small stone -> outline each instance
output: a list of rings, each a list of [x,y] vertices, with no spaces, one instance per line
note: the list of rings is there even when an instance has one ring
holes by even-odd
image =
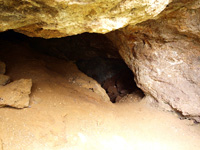
[[[0,74],[5,74],[6,70],[6,66],[5,63],[0,61]]]
[[[7,84],[10,80],[10,77],[6,75],[0,74],[0,87],[2,85],[3,86]]]
[[[5,86],[1,86],[0,89],[0,107],[8,106],[17,108],[21,108],[28,107],[29,105],[29,99],[30,101],[29,94],[31,93],[32,81],[31,79],[21,79],[16,81],[15,81]]]

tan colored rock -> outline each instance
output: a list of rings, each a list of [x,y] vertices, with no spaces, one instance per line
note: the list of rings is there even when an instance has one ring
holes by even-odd
[[[174,12],[173,11],[166,16],[164,14],[160,19],[154,20],[149,20],[134,27],[130,26],[122,30],[108,34],[108,37],[114,41],[120,50],[121,55],[128,65],[133,70],[137,84],[146,94],[151,96],[155,99],[162,105],[169,105],[175,110],[181,112],[184,116],[192,117],[198,121],[200,116],[200,50],[200,43],[197,37],[199,37],[199,16],[200,4],[194,1],[187,3],[187,5],[182,7]],[[173,3],[168,7],[173,7],[177,3]],[[187,7],[193,5],[195,3],[197,7]],[[192,21],[188,21],[192,18]]]
[[[86,80],[81,78],[81,77],[74,80],[73,79],[73,83],[77,84],[78,85],[83,88],[88,89],[95,93],[101,97],[102,101],[106,102],[110,102],[110,99],[106,93],[106,92],[101,86],[98,82],[89,77],[86,77],[86,76],[87,75],[83,75],[84,77],[85,78],[89,80],[89,82]]]
[[[5,74],[6,70],[6,66],[5,63],[0,61],[0,74]]]
[[[9,76],[0,74],[0,85],[2,85],[2,86],[7,84],[10,80],[10,77]]]
[[[121,28],[129,24],[134,24],[153,18],[161,12],[171,0],[150,0],[146,1],[142,0],[80,0],[50,0],[52,1],[41,0],[37,1],[33,0],[24,1],[8,0],[0,0],[0,21],[0,31],[5,31],[9,29],[17,29],[14,31],[20,32],[29,36],[49,38],[56,37],[60,37],[78,34],[80,33],[87,32],[106,33],[113,30]]]
[[[8,106],[17,108],[21,108],[28,107],[29,105],[29,94],[31,93],[32,81],[31,79],[22,79],[13,82],[5,86],[1,86],[0,89],[0,107]]]

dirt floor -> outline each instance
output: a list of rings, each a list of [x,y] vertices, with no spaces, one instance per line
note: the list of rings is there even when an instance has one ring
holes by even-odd
[[[28,46],[21,46],[18,44],[8,46],[1,46],[6,43],[1,43],[0,54],[0,58],[6,63],[7,67],[6,75],[9,75],[13,81],[24,78],[33,80],[32,92],[30,96],[30,108],[21,109],[9,108],[0,108],[0,150],[200,150],[200,125],[194,123],[190,120],[180,120],[175,114],[168,112],[163,112],[150,106],[143,101],[138,102],[131,99],[131,96],[127,97],[127,102],[114,104],[106,100],[97,82],[80,72],[74,64],[74,63],[48,56],[43,55],[36,52],[30,51]]]

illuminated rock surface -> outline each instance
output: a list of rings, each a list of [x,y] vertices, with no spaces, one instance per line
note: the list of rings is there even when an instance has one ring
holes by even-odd
[[[9,29],[16,29],[17,32],[20,32],[29,36],[36,37],[52,38],[53,37],[61,37],[78,34],[85,32],[90,32],[105,33],[117,29],[121,28],[129,24],[135,24],[146,20],[154,17],[160,13],[166,6],[170,0],[129,0],[123,1],[125,0],[53,0],[49,1],[43,0],[30,0],[26,1],[6,0],[1,0],[0,3],[1,4],[0,11],[0,31],[5,31]]]
[[[30,101],[29,94],[31,93],[32,81],[29,79],[22,79],[13,82],[5,86],[1,86],[0,89],[0,107],[7,106],[18,108],[22,108],[30,106],[29,105],[29,99]]]
[[[156,20],[150,20],[137,25],[138,26],[129,26],[121,30],[111,33],[108,35],[119,48],[120,53],[125,61],[135,74],[137,84],[146,94],[154,98],[162,105],[169,105],[167,108],[171,107],[175,110],[182,113],[185,116],[194,118],[198,121],[200,121],[200,79],[200,44],[199,40],[200,34],[200,27],[199,23],[200,11],[200,3],[193,1],[175,11],[170,12],[164,11],[160,18]],[[174,2],[169,6],[169,10],[178,5],[179,3]]]

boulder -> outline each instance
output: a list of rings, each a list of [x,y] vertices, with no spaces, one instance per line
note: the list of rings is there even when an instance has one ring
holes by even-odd
[[[164,12],[158,20],[149,20],[135,26],[129,26],[121,30],[108,34],[108,36],[118,46],[121,55],[129,67],[134,72],[137,85],[139,87],[144,91],[146,95],[150,96],[162,105],[169,105],[174,110],[182,113],[182,115],[193,118],[198,121],[200,116],[200,76],[200,43],[199,39],[200,31],[199,24],[200,4],[195,1],[185,2],[186,4],[174,12],[172,8],[178,5],[177,1],[168,6],[172,10]],[[183,5],[184,0],[181,4]]]
[[[31,79],[21,79],[19,80],[18,80],[6,85],[7,86],[0,86],[0,107],[8,106],[17,108],[21,108],[28,107],[29,105],[29,94],[31,93],[32,81]]]

